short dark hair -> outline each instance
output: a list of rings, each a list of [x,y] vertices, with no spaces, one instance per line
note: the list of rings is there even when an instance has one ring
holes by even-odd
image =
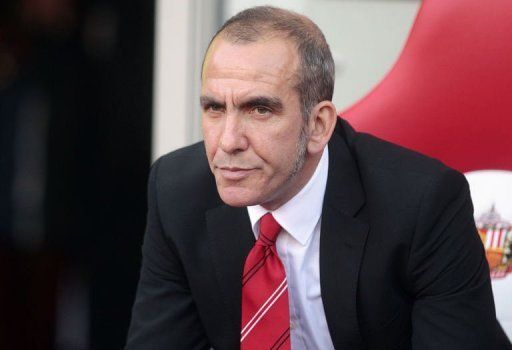
[[[323,34],[316,24],[307,17],[292,11],[269,6],[256,6],[242,11],[227,20],[217,32],[210,42],[208,49],[213,41],[220,35],[230,41],[241,44],[254,42],[272,35],[281,35],[287,39],[291,39],[296,46],[299,59],[299,65],[296,72],[297,78],[295,88],[298,93],[301,105],[301,113],[306,121],[313,107],[318,103],[325,100],[331,101],[333,96],[335,67],[331,52]]]

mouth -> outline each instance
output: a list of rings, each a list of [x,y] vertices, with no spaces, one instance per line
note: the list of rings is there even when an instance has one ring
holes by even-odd
[[[256,169],[252,168],[248,168],[228,167],[220,167],[219,166],[218,171],[223,178],[227,180],[240,180],[245,178],[250,175],[250,173],[254,171]]]

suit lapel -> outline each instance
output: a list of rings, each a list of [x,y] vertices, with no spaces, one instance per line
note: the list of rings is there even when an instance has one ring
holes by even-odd
[[[365,221],[357,218],[357,214],[363,206],[365,199],[358,169],[345,141],[338,134],[342,131],[339,125],[329,144],[329,173],[325,197],[323,206],[320,243],[320,277],[323,303],[330,334],[335,348],[340,349],[349,349],[358,348],[361,342],[356,303],[359,271],[369,227]]]
[[[208,236],[209,241],[214,257],[214,267],[224,305],[222,312],[228,316],[226,321],[230,323],[226,325],[226,330],[233,338],[232,340],[233,344],[239,344],[241,324],[241,280],[243,272],[243,267],[246,256],[254,244],[255,240],[246,208],[236,208],[224,205],[218,207],[210,210],[206,213]]]

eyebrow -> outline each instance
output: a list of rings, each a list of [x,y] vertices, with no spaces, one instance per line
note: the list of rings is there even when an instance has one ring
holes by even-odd
[[[211,106],[215,106],[225,108],[225,104],[224,103],[219,101],[212,97],[208,96],[200,96],[200,104],[203,109],[207,109]]]
[[[277,113],[281,112],[284,109],[282,101],[278,98],[265,96],[255,96],[247,99],[239,104],[238,108],[244,110],[249,110],[259,106],[268,108],[274,112]],[[215,106],[225,108],[225,103],[218,100],[210,96],[204,95],[200,97],[200,104],[203,109],[207,109],[211,106]]]
[[[263,107],[267,107],[275,113],[280,113],[283,109],[283,104],[279,98],[270,97],[264,96],[255,96],[241,102],[239,108],[245,110],[249,110],[259,106]]]

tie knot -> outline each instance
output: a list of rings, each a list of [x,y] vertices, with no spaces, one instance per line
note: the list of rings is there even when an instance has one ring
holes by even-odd
[[[275,244],[276,239],[278,235],[281,230],[281,226],[279,224],[272,215],[271,213],[266,213],[260,220],[260,240],[266,245],[271,245]]]

